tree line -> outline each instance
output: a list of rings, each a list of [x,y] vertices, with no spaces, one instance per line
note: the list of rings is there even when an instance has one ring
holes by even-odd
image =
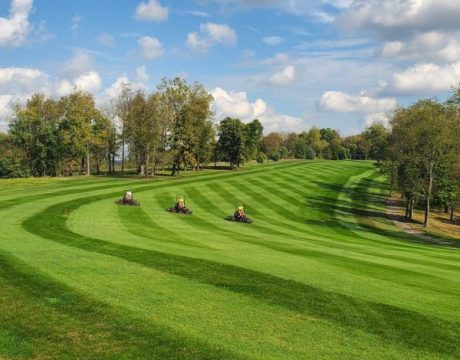
[[[106,172],[111,174],[118,170],[125,173],[127,160],[140,176],[153,176],[160,169],[169,169],[174,176],[182,170],[190,169],[199,170],[202,166],[219,162],[228,162],[231,168],[238,167],[247,161],[256,160],[261,163],[268,160],[277,161],[284,158],[311,159],[379,159],[379,136],[386,130],[381,124],[374,125],[361,134],[342,138],[337,130],[313,128],[301,134],[272,132],[264,136],[262,123],[256,119],[248,123],[232,118],[223,119],[218,125],[214,125],[211,107],[213,99],[201,83],[188,84],[183,78],[162,79],[152,94],[132,89],[129,84],[123,84],[118,95],[113,98],[108,106],[98,108],[93,96],[77,89],[69,95],[56,99],[37,93],[31,96],[23,106],[17,105],[9,122],[8,133],[0,133],[0,177],[55,176],[71,175],[76,172],[88,174]]]
[[[443,211],[450,214],[450,220],[454,221],[454,211],[460,200],[460,88],[453,90],[451,96],[444,102],[434,99],[427,99],[421,100],[409,106],[397,109],[392,115],[390,121],[390,130],[388,136],[388,146],[385,152],[385,169],[390,180],[390,192],[396,188],[405,200],[405,217],[412,221],[414,208],[421,205],[424,209],[424,227],[428,227],[431,209],[433,205],[441,207]]]
[[[344,137],[335,129],[313,127],[308,131],[297,133],[272,132],[265,135],[262,124],[256,119],[248,123],[232,118],[225,118],[215,126],[211,109],[213,98],[200,83],[189,84],[182,78],[163,79],[152,93],[132,89],[129,84],[124,84],[119,94],[112,99],[109,106],[98,108],[93,95],[77,90],[58,99],[49,98],[39,93],[33,95],[23,106],[17,105],[10,120],[8,133],[0,133],[0,177],[63,176],[78,173],[123,172],[127,170],[127,162],[141,176],[154,176],[158,170],[169,170],[173,176],[186,169],[200,170],[205,165],[227,162],[232,169],[255,159],[260,163],[288,158],[302,159],[361,160],[374,159],[388,175],[391,190],[397,190],[405,200],[407,218],[412,219],[414,207],[423,206],[425,210],[425,226],[428,226],[430,210],[433,205],[441,207],[453,217],[460,195],[460,87],[454,90],[446,102],[441,102],[436,99],[424,99],[406,107],[400,107],[390,115],[390,127],[377,122],[359,134]]]

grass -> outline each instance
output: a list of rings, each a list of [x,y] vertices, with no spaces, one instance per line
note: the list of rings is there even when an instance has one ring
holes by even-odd
[[[123,178],[35,179],[0,183],[0,290],[0,359],[357,359],[455,359],[460,357],[460,252],[456,249],[420,244],[386,220],[383,180],[369,162],[298,161],[250,167],[241,171],[204,171],[173,179],[162,177],[151,181]],[[226,222],[223,217],[231,213],[237,200],[246,202],[248,215],[256,221],[251,225]],[[176,193],[183,193],[194,215],[184,216],[164,212],[175,200]],[[117,207],[113,201],[131,186],[142,207]]]

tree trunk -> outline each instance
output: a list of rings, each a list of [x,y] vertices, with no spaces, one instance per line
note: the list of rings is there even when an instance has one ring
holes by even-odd
[[[100,161],[99,157],[100,156],[96,157],[96,172],[98,176],[100,173]]]
[[[149,170],[150,154],[150,145],[148,145],[147,148],[145,159],[146,174],[145,174],[148,178],[149,174]]]
[[[88,176],[91,175],[90,170],[90,153],[88,148],[87,146],[86,154],[87,152],[86,156],[87,168],[87,174]]]
[[[409,216],[409,220],[412,221],[413,219],[413,215],[414,205],[415,201],[414,198],[411,198],[410,203]]]
[[[83,174],[83,172],[85,159],[84,156],[81,160],[80,174]]]
[[[409,219],[410,209],[410,199],[408,198],[406,198],[406,203],[405,218],[408,219]]]
[[[109,174],[113,173],[111,171],[111,159],[110,152],[107,156],[108,174],[109,172]]]
[[[444,205],[444,213],[447,214],[449,213],[449,207],[447,201]]]
[[[453,223],[454,219],[454,214],[455,204],[453,201],[451,205],[450,217],[450,221],[452,221]]]
[[[433,172],[432,165],[430,165],[429,177],[429,181],[427,195],[425,210],[424,227],[424,228],[428,228],[429,226],[429,220],[430,206],[430,202],[432,190],[433,176]]]
[[[151,175],[154,176],[156,175],[156,148],[154,145],[153,150],[153,158],[152,171]]]
[[[112,154],[112,172],[114,175],[116,171],[115,170],[115,154]]]
[[[125,148],[124,137],[123,135],[122,146],[122,154],[121,165],[122,167],[121,172],[124,173],[124,152]]]

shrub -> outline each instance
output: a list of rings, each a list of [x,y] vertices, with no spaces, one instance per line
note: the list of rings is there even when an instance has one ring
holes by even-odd
[[[264,163],[267,159],[266,155],[264,154],[266,153],[261,152],[257,155],[256,159],[257,163],[261,163],[260,164]]]
[[[281,154],[278,152],[277,151],[273,152],[270,156],[270,159],[274,161],[279,161],[281,158]]]
[[[316,155],[316,154],[313,148],[309,147],[306,150],[305,155],[305,159],[310,160],[311,160],[315,159]]]

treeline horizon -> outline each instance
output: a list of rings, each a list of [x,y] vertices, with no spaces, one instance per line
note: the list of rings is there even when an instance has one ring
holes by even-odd
[[[459,202],[460,190],[460,87],[454,90],[445,103],[435,99],[424,99],[406,107],[401,107],[389,115],[389,126],[376,122],[359,134],[343,137],[335,129],[314,127],[300,133],[272,132],[266,135],[258,118],[246,124],[242,120],[227,117],[218,124],[213,124],[212,97],[200,83],[189,84],[183,79],[178,77],[173,79],[163,79],[152,94],[132,89],[130,84],[123,84],[120,94],[110,100],[110,105],[102,109],[97,108],[94,97],[88,93],[77,90],[58,99],[48,98],[39,93],[33,95],[23,106],[17,105],[10,121],[8,133],[0,133],[0,178],[39,176],[70,176],[77,172],[81,174],[101,173],[103,167],[109,175],[115,173],[117,163],[122,174],[126,171],[126,162],[134,164],[136,173],[141,176],[154,176],[159,169],[168,169],[174,176],[187,169],[199,170],[204,166],[226,161],[231,169],[253,160],[260,163],[282,159],[375,160],[383,172],[388,175],[390,190],[396,189],[405,201],[407,219],[412,220],[414,207],[421,206],[425,209],[425,227],[429,222],[429,215],[432,203],[450,213],[453,222],[454,210]]]
[[[219,162],[228,162],[230,168],[238,167],[246,162],[254,160],[261,162],[290,158],[295,159],[367,159],[384,160],[379,144],[386,131],[382,124],[373,125],[360,134],[343,138],[336,129],[312,127],[309,131],[298,133],[271,132],[265,136],[263,126],[257,118],[247,124],[239,119],[225,118],[218,124],[213,123],[212,97],[200,83],[188,84],[183,78],[163,79],[152,94],[132,89],[130,84],[123,84],[119,95],[111,99],[109,106],[98,108],[93,95],[76,89],[71,94],[55,99],[36,92],[24,105],[17,105],[9,122],[8,133],[0,133],[0,177],[59,176],[70,176],[75,173],[86,174],[115,173],[117,164],[123,174],[126,170],[126,163],[134,164],[136,172],[141,176],[154,176],[158,169],[170,169],[172,175],[176,175],[183,169],[199,170],[203,166]]]

